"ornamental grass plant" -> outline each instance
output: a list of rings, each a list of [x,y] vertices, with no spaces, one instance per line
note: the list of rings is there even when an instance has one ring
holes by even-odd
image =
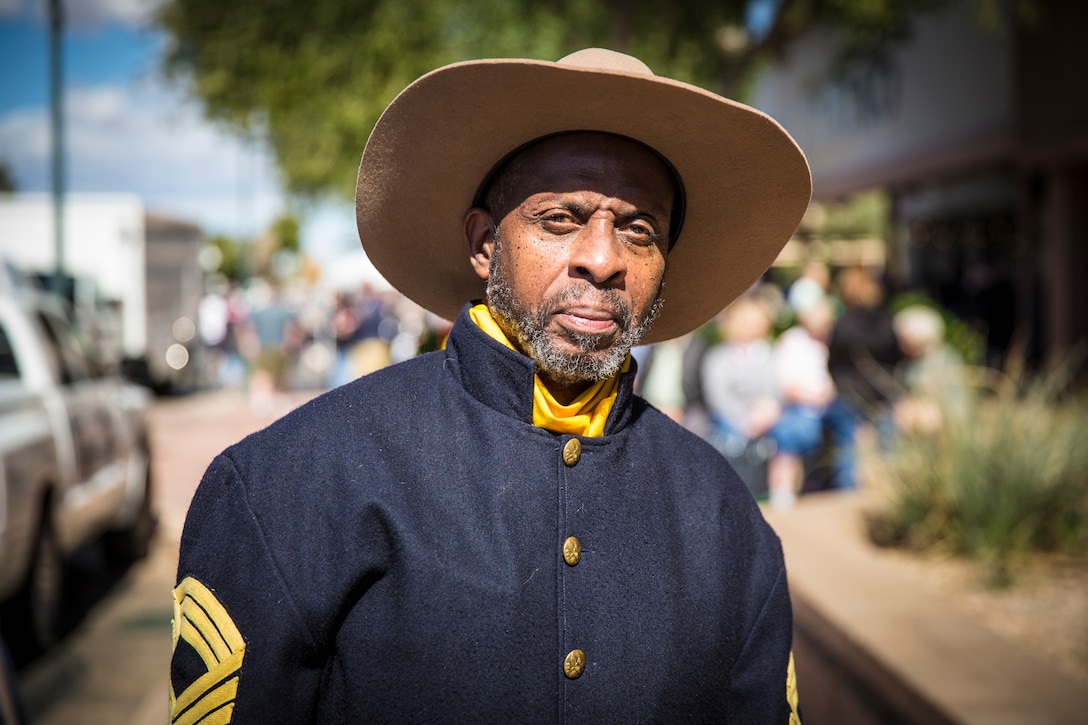
[[[1088,393],[1071,393],[1064,376],[1056,373],[1029,382],[1023,375],[1005,375],[999,383],[958,398],[955,411],[936,401],[941,410],[941,425],[899,435],[879,465],[888,502],[869,516],[869,533],[876,544],[923,549],[938,548],[975,559],[982,564],[987,585],[1000,588],[1011,584],[1010,563],[1023,556],[1047,551],[1083,557],[1088,553],[1088,447],[1083,440],[1088,427]]]

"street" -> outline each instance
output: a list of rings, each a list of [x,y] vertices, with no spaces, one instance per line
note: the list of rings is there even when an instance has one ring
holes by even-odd
[[[151,417],[153,456],[152,466],[159,525],[150,555],[125,570],[111,570],[93,548],[79,554],[72,573],[73,596],[78,600],[79,615],[68,635],[48,654],[24,666],[19,673],[19,685],[28,720],[32,725],[81,725],[92,723],[138,725],[159,725],[168,721],[167,700],[168,666],[171,648],[171,593],[176,573],[178,543],[189,502],[205,468],[218,452],[312,397],[313,393],[295,394],[277,400],[271,410],[253,411],[241,391],[221,391],[156,401]]]

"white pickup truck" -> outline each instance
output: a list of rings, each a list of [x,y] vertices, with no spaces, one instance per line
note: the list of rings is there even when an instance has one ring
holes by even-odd
[[[151,502],[150,454],[146,417],[150,401],[149,391],[126,382],[92,356],[59,299],[31,288],[5,265],[0,270],[0,604],[0,621],[5,639],[14,651],[31,655],[46,649],[58,635],[68,557],[77,549],[103,536],[109,552],[132,560],[145,555],[155,526]]]

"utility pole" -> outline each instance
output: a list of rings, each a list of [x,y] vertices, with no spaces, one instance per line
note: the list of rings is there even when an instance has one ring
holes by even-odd
[[[63,63],[62,48],[64,19],[63,15],[62,0],[49,0],[50,26],[50,71],[52,154],[52,190],[53,196],[55,257],[52,284],[53,291],[60,295],[63,291],[65,245],[64,240],[64,186],[63,101]]]

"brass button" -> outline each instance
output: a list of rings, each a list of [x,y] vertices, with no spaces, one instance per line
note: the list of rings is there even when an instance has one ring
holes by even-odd
[[[580,458],[582,446],[579,439],[575,438],[571,438],[565,445],[563,449],[563,461],[568,467],[576,465]]]
[[[575,536],[570,536],[563,543],[563,556],[565,563],[573,567],[579,563],[581,550],[579,541]]]
[[[565,676],[570,679],[576,679],[584,672],[586,661],[585,655],[583,651],[579,649],[574,649],[567,654],[563,663],[563,668]]]

